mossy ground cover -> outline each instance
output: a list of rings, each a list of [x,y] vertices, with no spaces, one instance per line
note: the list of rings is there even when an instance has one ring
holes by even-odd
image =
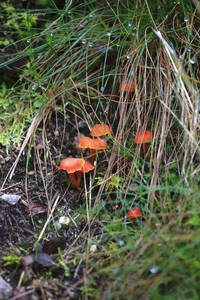
[[[1,53],[0,57],[1,79],[0,104],[0,171],[1,193],[20,195],[20,201],[13,205],[0,201],[0,244],[1,276],[9,280],[18,299],[24,292],[28,299],[102,299],[199,299],[199,232],[200,228],[199,175],[199,85],[200,7],[197,1],[108,1],[99,2],[90,0],[82,2],[43,1],[39,3],[27,1],[17,5],[11,2],[1,2],[2,31],[0,38]],[[72,189],[67,173],[58,168],[62,159],[69,157],[80,157],[91,160],[91,151],[81,151],[77,146],[81,136],[89,136],[92,126],[98,123],[108,124],[113,132],[104,138],[109,145],[108,149],[97,153],[94,172],[83,175],[80,189]],[[136,135],[146,130],[153,132],[153,140],[144,146],[135,143]],[[128,219],[128,211],[135,208],[141,209],[142,215],[137,219]],[[60,224],[61,216],[69,217],[69,224]],[[125,91],[125,84],[132,81],[132,87]]]

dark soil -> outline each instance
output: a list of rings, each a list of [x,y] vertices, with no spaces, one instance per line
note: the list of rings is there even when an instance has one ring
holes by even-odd
[[[0,153],[1,164],[0,175],[1,193],[17,195],[22,197],[17,204],[11,205],[4,201],[0,201],[0,259],[3,265],[2,270],[2,275],[4,279],[9,281],[16,294],[29,293],[25,298],[17,298],[20,299],[80,299],[80,295],[79,288],[83,282],[85,274],[84,259],[76,259],[76,254],[73,249],[78,249],[78,253],[84,253],[87,242],[87,220],[79,217],[78,222],[71,222],[69,226],[58,229],[55,225],[61,215],[69,215],[74,217],[74,213],[83,207],[85,199],[83,186],[79,191],[71,188],[67,173],[58,169],[60,160],[69,156],[81,156],[76,146],[77,136],[77,132],[76,123],[72,113],[67,112],[67,120],[64,120],[63,115],[59,113],[52,112],[49,116],[45,123],[41,123],[32,141],[28,144],[19,161],[13,177],[4,181],[19,152],[20,147],[10,146],[9,149],[1,148]],[[11,254],[21,258],[37,252],[34,251],[39,251],[39,253],[45,253],[54,261],[46,268],[46,262],[41,263],[38,259],[33,263],[25,266],[22,262],[5,266],[3,258]],[[59,195],[59,200],[49,224],[46,229],[38,249],[35,244],[51,210],[54,202]],[[65,269],[57,262],[61,254],[64,254],[64,262],[69,269],[69,274],[66,278]],[[88,135],[88,129],[85,123],[81,121],[78,125],[80,134]],[[97,236],[100,230],[99,225],[93,224],[90,229],[91,235]],[[19,282],[20,277],[23,271],[25,271],[23,279],[20,285],[21,290],[16,288]]]

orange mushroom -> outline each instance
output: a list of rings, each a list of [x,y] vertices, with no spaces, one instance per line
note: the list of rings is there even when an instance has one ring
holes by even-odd
[[[78,146],[83,149],[90,149],[92,154],[92,158],[91,159],[92,163],[94,163],[96,155],[96,151],[101,150],[108,148],[108,144],[103,140],[99,138],[95,139],[93,139],[88,137],[84,137],[80,139]]]
[[[132,219],[133,219],[133,225],[136,226],[137,226],[137,224],[136,219],[142,215],[142,213],[140,209],[136,208],[134,209],[132,209],[128,211],[128,217]]]
[[[92,154],[92,163],[94,162],[93,159],[94,154],[95,156],[95,150],[93,150],[93,143],[94,143],[92,138],[84,136],[84,137],[81,138],[79,142],[78,147],[82,149],[90,149]]]
[[[137,144],[141,144],[143,145],[143,149],[144,155],[146,154],[147,150],[147,143],[151,142],[152,141],[154,136],[153,135],[151,131],[144,131],[142,132],[137,135],[136,134],[135,143]]]
[[[112,131],[110,127],[106,124],[96,124],[91,130],[90,134],[92,135],[90,136],[97,137],[103,136],[108,134],[112,134]]]
[[[108,146],[108,144],[104,140],[100,138],[95,138],[97,139],[93,139],[93,144],[91,149],[98,150],[103,150],[107,148]]]
[[[81,179],[83,173],[87,173],[93,170],[94,168],[94,166],[90,163],[87,161],[85,161],[85,163],[80,171],[77,172],[77,187],[81,186],[80,185]]]
[[[135,83],[136,85],[135,79],[133,79],[132,77],[127,80],[126,77],[122,82],[119,89],[119,92],[123,93],[124,92],[128,93],[126,94],[128,95],[134,91],[135,89]]]
[[[79,142],[78,147],[84,149],[89,149],[87,148],[91,149],[90,148],[93,144],[93,139],[89,137],[87,137],[85,136],[81,138]]]
[[[140,216],[141,216],[142,213],[140,209],[136,208],[136,209],[129,210],[128,213],[128,217],[132,219],[136,218]]]
[[[106,149],[107,147],[108,149],[108,144],[103,140],[99,138],[95,138],[97,139],[93,139],[93,144],[91,148],[90,148],[92,153],[92,157],[91,159],[92,163],[94,163],[96,156],[97,151]]]
[[[70,180],[73,187],[77,188],[79,187],[81,178],[80,179],[78,178],[82,176],[82,174],[80,174],[76,171],[80,171],[82,170],[84,165],[85,165],[85,160],[80,158],[67,158],[63,160],[62,160],[59,166],[59,169],[65,170],[69,175]],[[77,180],[74,173],[77,172]]]

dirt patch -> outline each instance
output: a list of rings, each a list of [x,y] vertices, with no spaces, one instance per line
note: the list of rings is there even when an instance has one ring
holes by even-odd
[[[80,154],[76,146],[77,139],[77,132],[76,123],[72,114],[67,113],[67,121],[61,113],[53,112],[49,116],[45,123],[41,123],[35,136],[23,152],[21,156],[13,177],[5,182],[4,181],[19,152],[20,148],[13,146],[8,149],[3,148],[0,150],[1,168],[0,170],[1,174],[0,183],[2,187],[1,192],[8,194],[20,195],[20,201],[15,205],[10,205],[4,201],[0,201],[0,259],[7,257],[11,254],[20,258],[25,257],[33,253],[37,250],[40,253],[46,253],[53,261],[47,268],[45,263],[34,259],[33,263],[27,266],[20,262],[12,264],[10,260],[7,266],[3,260],[3,278],[9,280],[15,292],[21,294],[25,293],[27,299],[32,299],[33,295],[38,299],[45,296],[49,299],[77,299],[79,288],[84,280],[84,264],[85,259],[77,259],[74,249],[78,249],[79,255],[83,254],[86,246],[88,225],[85,217],[80,218],[79,210],[83,206],[84,200],[84,189],[77,190],[70,188],[70,183],[66,172],[59,170],[58,167],[60,160],[69,156],[79,156]],[[43,229],[57,197],[60,198],[46,228],[37,249],[35,243]],[[70,226],[66,226],[60,229],[58,225],[58,220],[61,215],[66,215],[70,216],[71,220]],[[80,123],[79,134],[84,134],[88,135],[88,129],[86,124],[82,120]],[[100,229],[99,225],[93,224],[90,230],[91,234],[96,236],[100,233]],[[41,204],[41,213],[33,214],[30,208],[33,203],[39,206]],[[19,285],[20,276],[23,276],[22,280]],[[63,260],[58,258],[64,254]],[[79,218],[79,222],[76,222],[76,218]]]

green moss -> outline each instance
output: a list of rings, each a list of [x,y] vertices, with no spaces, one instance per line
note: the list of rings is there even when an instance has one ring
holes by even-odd
[[[14,91],[10,92],[6,87],[5,83],[1,85],[0,98],[0,144],[4,146],[9,146],[11,142],[18,145],[24,136],[24,130],[28,127],[28,123],[32,120],[33,113],[36,111],[32,105],[30,100],[31,96],[33,100],[37,99],[38,95],[35,91],[33,94],[34,95],[28,94],[23,100],[21,95]],[[23,96],[23,90],[22,93]]]
[[[3,263],[3,266],[8,266],[14,264],[19,264],[20,262],[20,257],[16,256],[17,255],[10,253],[12,254],[8,254],[8,255],[3,257],[2,259]]]

